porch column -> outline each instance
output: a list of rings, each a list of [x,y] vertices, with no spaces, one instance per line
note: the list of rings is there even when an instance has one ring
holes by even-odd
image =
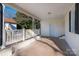
[[[4,22],[4,15],[2,21],[3,19],[3,25],[2,30],[3,28],[2,35],[2,44],[1,49],[5,48],[6,44],[6,40],[5,36],[6,38],[5,33]],[[4,7],[3,8],[5,9],[5,6],[3,4]],[[3,16],[4,14],[4,9],[3,11]]]
[[[32,29],[34,30],[35,29],[34,22],[34,16],[32,19]]]
[[[1,49],[5,48],[6,44],[6,38],[4,37],[6,37],[5,33],[5,29],[3,29],[3,31],[2,40],[3,38],[2,43]]]

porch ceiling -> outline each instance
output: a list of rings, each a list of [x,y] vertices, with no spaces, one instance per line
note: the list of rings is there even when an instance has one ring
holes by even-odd
[[[68,9],[72,4],[73,3],[16,3],[14,4],[20,7],[26,11],[27,11],[36,16],[43,20],[56,19],[63,19]]]

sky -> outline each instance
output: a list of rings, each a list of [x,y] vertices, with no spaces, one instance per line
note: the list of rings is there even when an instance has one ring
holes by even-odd
[[[4,17],[7,18],[11,18],[16,17],[16,13],[17,11],[13,8],[9,6],[5,6],[4,13]],[[8,26],[6,25],[10,26],[13,30],[16,29],[16,25],[15,24],[5,23],[5,26]]]
[[[3,17],[8,18],[12,18],[16,16],[16,12],[18,12],[13,8],[9,6],[5,6],[4,14],[5,16]]]

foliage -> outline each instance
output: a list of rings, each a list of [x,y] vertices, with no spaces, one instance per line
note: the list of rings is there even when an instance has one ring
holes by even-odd
[[[18,12],[16,14],[16,20],[18,25],[16,26],[18,26],[19,24],[20,28],[32,29],[32,18],[29,17],[22,13]]]
[[[22,27],[28,29],[32,29],[32,20],[28,19],[29,20],[22,20],[20,24]]]
[[[17,22],[17,28],[19,29],[23,28],[28,29],[32,29],[32,21],[32,17],[29,17],[22,13],[18,12],[16,14],[16,18],[15,18]],[[40,21],[36,19],[34,19],[33,23],[35,24],[33,26],[35,26],[35,29],[40,29]]]
[[[36,19],[35,20],[34,22],[36,29],[40,29],[40,21]]]

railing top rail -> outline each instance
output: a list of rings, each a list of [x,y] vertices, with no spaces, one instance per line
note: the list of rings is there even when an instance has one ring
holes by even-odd
[[[21,31],[23,29],[19,29],[15,30],[4,30],[7,32],[17,31]]]

